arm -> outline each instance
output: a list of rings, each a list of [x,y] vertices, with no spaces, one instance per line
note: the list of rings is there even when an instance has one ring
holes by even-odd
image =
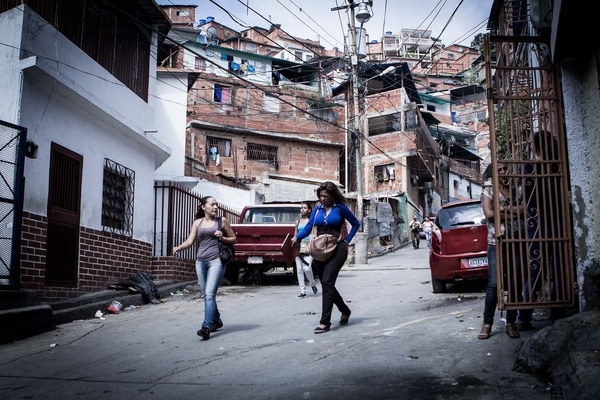
[[[296,242],[296,241],[301,240],[308,236],[312,230],[313,225],[317,210],[318,210],[318,206],[314,208],[313,209],[307,223],[304,227],[300,232],[296,232],[294,236],[292,237],[291,242],[291,243],[293,247]]]
[[[482,196],[482,206],[484,214],[487,220],[493,220],[495,216],[494,214],[493,203],[492,199],[487,193],[483,193]]]
[[[193,245],[196,239],[198,227],[202,219],[196,219],[193,223],[188,236],[186,240],[178,246],[174,247],[173,251],[173,255],[175,255],[180,251],[185,249]]]
[[[360,226],[360,222],[351,210],[344,204],[341,209],[343,218],[351,224],[351,229],[350,231],[344,240],[349,243],[350,243],[357,232]]]
[[[221,224],[222,230],[220,240],[228,244],[233,245],[237,242],[237,238],[227,219],[225,217],[221,217],[222,219]],[[225,233],[224,235],[222,234]]]

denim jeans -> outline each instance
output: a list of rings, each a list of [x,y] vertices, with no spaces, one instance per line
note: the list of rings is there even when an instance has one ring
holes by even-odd
[[[488,245],[488,263],[489,269],[488,280],[485,297],[483,319],[483,323],[486,324],[493,325],[495,311],[497,307],[498,301],[497,271],[496,258],[496,245]],[[517,318],[517,310],[507,310],[506,315],[506,323],[515,323]]]
[[[328,260],[324,262],[312,259],[317,270],[321,281],[322,291],[322,312],[320,324],[330,327],[332,311],[334,303],[342,315],[349,315],[350,310],[335,286],[338,275],[348,256],[348,242],[339,242],[336,248],[333,256]]]
[[[225,273],[225,269],[219,257],[209,261],[196,261],[196,270],[200,287],[204,295],[204,309],[205,307],[204,320],[201,327],[212,328],[220,318],[220,314],[217,307],[216,298],[217,291],[219,284]]]
[[[311,256],[306,254],[301,255],[303,256],[298,255],[295,259],[297,276],[298,281],[300,290],[300,293],[306,294],[305,281],[305,275],[307,279],[308,278],[310,286],[313,287],[316,285],[312,269],[312,264],[313,260]]]
[[[430,231],[425,231],[426,242],[427,248],[430,248],[431,246],[431,238],[432,232]]]

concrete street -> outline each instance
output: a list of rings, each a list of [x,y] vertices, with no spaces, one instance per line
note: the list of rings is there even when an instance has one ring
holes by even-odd
[[[3,399],[193,399],[492,399],[521,398],[531,400],[557,397],[554,387],[530,375],[511,371],[521,342],[536,332],[523,332],[521,339],[510,339],[505,333],[499,310],[492,336],[488,341],[477,340],[483,306],[483,284],[460,285],[446,294],[432,294],[426,247],[415,250],[411,246],[368,260],[368,264],[343,267],[337,286],[352,310],[349,326],[338,326],[339,312],[334,309],[332,331],[317,335],[312,332],[318,324],[321,307],[321,293],[298,300],[298,284],[274,274],[261,286],[222,286],[217,297],[225,327],[203,342],[196,334],[203,316],[203,303],[197,294],[174,295],[155,305],[147,305],[115,314],[59,325],[57,330],[0,346],[0,391]],[[546,322],[542,320],[536,323],[540,328]]]

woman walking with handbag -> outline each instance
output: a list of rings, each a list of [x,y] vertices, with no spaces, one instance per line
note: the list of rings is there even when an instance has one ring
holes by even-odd
[[[313,257],[313,262],[318,272],[321,282],[323,294],[322,299],[322,313],[319,326],[314,329],[314,333],[318,334],[330,331],[333,304],[341,311],[340,325],[348,324],[351,311],[336,288],[335,284],[340,270],[347,259],[349,243],[359,229],[360,222],[348,207],[345,198],[333,182],[324,182],[317,188],[317,196],[321,202],[313,210],[307,223],[292,239],[292,245],[310,235],[314,226],[315,234],[311,236],[309,247],[317,247],[309,252]],[[351,226],[350,232],[344,238],[342,234],[346,226],[347,221]]]
[[[312,269],[312,263],[313,259],[307,251],[309,240],[309,236],[299,242],[298,248],[299,252],[295,259],[298,283],[300,288],[300,294],[296,297],[301,298],[306,298],[305,276],[307,278],[315,295],[318,291]],[[309,220],[309,217],[312,211],[312,207],[307,203],[302,202],[300,211],[301,216],[296,223],[295,235],[301,230],[302,230]]]
[[[235,234],[227,220],[223,217],[217,215],[219,209],[216,199],[210,196],[202,198],[188,237],[183,243],[173,249],[173,255],[197,243],[196,269],[201,289],[204,294],[204,320],[200,329],[196,333],[204,340],[208,340],[211,333],[223,327],[216,301],[217,288],[225,272],[225,266],[220,259],[219,250],[219,241],[233,245],[237,240]],[[221,218],[221,225],[222,229],[218,229],[218,218]]]

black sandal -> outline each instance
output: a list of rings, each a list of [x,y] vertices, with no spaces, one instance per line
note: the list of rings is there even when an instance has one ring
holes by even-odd
[[[314,333],[317,334],[328,332],[330,330],[330,326],[322,325],[320,325],[314,329]]]
[[[343,314],[340,319],[340,325],[346,325],[348,324],[351,313],[350,309],[347,315],[345,315]]]

